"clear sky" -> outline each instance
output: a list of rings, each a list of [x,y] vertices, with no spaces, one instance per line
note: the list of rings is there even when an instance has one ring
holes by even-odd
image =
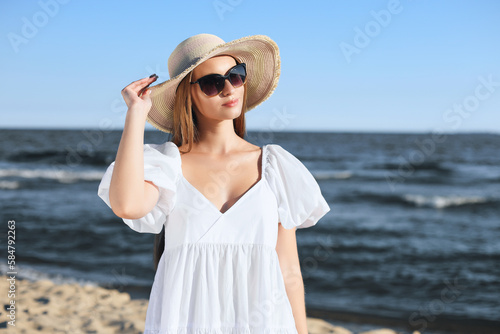
[[[99,128],[109,123],[114,128],[123,130],[126,108],[119,91],[131,82],[156,72],[160,82],[168,79],[167,59],[178,43],[197,33],[212,33],[227,41],[250,35],[262,34],[271,37],[280,47],[282,71],[278,87],[272,97],[247,114],[248,130],[381,131],[445,131],[462,132],[477,131],[500,132],[500,2],[496,0],[468,1],[403,0],[397,1],[264,1],[234,0],[186,1],[109,1],[43,0],[38,1],[2,1],[0,8],[0,98],[0,128]],[[279,124],[272,120],[287,114]],[[146,129],[155,129],[148,123]]]

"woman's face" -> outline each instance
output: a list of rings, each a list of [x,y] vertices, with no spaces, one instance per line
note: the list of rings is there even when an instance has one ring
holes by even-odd
[[[199,84],[192,84],[190,88],[191,90],[191,97],[193,104],[193,108],[199,121],[215,121],[232,120],[236,118],[241,114],[242,108],[245,85],[236,88],[226,79],[223,91],[218,95],[211,97],[205,95],[201,90]],[[192,75],[191,82],[195,82],[200,78],[209,74],[219,74],[223,75],[227,74],[228,70],[237,64],[234,58],[227,56],[215,56],[198,65],[193,71]],[[232,100],[238,100],[235,106],[228,106],[224,105]]]

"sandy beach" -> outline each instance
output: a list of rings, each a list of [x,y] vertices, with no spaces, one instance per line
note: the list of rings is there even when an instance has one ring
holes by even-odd
[[[81,285],[77,283],[59,285],[49,280],[32,281],[24,279],[16,279],[14,287],[9,283],[8,276],[2,275],[0,281],[0,288],[2,295],[7,296],[15,290],[15,297],[11,295],[3,302],[3,306],[0,312],[0,331],[7,329],[8,333],[24,334],[37,333],[82,333],[109,334],[113,333],[134,334],[139,334],[143,332],[148,300],[142,299],[134,300],[125,292],[89,285]],[[343,327],[333,325],[321,319],[308,318],[309,334],[349,334],[354,333]],[[394,330],[381,328],[359,333],[365,334],[397,334]],[[15,326],[9,325],[11,314],[16,316],[11,321]],[[7,309],[13,301],[15,308]]]

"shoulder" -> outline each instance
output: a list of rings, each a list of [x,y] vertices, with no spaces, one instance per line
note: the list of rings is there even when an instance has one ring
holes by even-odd
[[[280,145],[278,144],[268,144],[266,145],[265,145],[269,154],[272,155],[294,155],[291,153]]]
[[[144,144],[144,151],[147,152],[157,152],[166,156],[174,157],[180,155],[179,150],[177,146],[174,142],[168,141],[161,144],[153,144],[155,143]]]
[[[283,181],[293,182],[293,180],[300,179],[306,179],[310,181],[314,178],[309,170],[300,159],[283,147],[277,144],[268,144],[266,147],[266,160],[265,167],[266,173],[269,179],[279,179]]]
[[[277,144],[266,144],[266,158],[269,167],[278,167],[276,166],[287,167],[287,166],[292,167],[298,165],[303,166],[302,162],[293,154],[281,146]]]
[[[176,144],[170,141],[160,144],[144,144],[144,163],[147,165],[154,165],[159,167],[163,169],[169,169],[175,171],[175,173],[179,173],[181,169],[181,163],[180,154]]]

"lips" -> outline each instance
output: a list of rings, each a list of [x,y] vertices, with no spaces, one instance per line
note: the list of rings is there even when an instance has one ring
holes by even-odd
[[[231,100],[230,102],[223,104],[223,106],[232,107],[237,105],[238,101],[238,99],[233,99],[235,100]]]

